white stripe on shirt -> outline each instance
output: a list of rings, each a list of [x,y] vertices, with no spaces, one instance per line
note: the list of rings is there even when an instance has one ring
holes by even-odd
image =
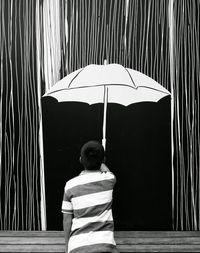
[[[67,201],[64,201],[63,199],[62,204],[62,209],[65,210],[72,210],[72,206],[71,202]]]
[[[70,237],[68,246],[68,250],[70,251],[76,248],[89,245],[100,244],[104,244],[106,243],[116,245],[113,236],[113,232],[111,231],[100,231],[96,232],[92,232],[76,235]]]
[[[112,211],[111,209],[109,210],[104,211],[101,215],[97,216],[90,217],[84,218],[74,218],[72,222],[72,226],[71,230],[73,231],[86,225],[89,223],[98,222],[114,221],[113,220]]]
[[[89,194],[77,197],[75,197],[71,199],[74,211],[76,209],[80,209],[103,204],[108,203],[112,201],[112,196],[113,190],[107,190],[109,191],[104,191],[96,193]]]
[[[115,176],[110,172],[103,173],[99,172],[91,172],[93,173],[89,173],[81,175],[80,175],[68,181],[65,186],[65,191],[66,191],[71,188],[80,185],[95,182],[103,180],[115,179]]]

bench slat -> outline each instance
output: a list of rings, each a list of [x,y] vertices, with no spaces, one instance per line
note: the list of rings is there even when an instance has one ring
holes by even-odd
[[[23,236],[30,237],[62,237],[64,236],[64,232],[62,231],[0,231],[0,237],[5,237],[3,236],[9,237],[7,236],[12,237],[19,237]]]
[[[31,253],[38,252],[49,252],[64,253],[65,251],[65,246],[63,245],[34,245],[34,247],[31,245],[1,245],[0,248],[0,252],[33,252]]]
[[[125,237],[129,238],[136,237],[142,238],[143,237],[200,237],[200,231],[115,231],[115,236],[116,238],[121,237]],[[24,236],[39,237],[43,236],[52,237],[60,237],[64,236],[64,235],[63,231],[0,231],[0,237],[7,236],[21,236],[26,235]]]
[[[199,252],[200,250],[200,246],[198,245],[193,245],[192,248],[190,246],[186,245],[134,245],[134,247],[131,245],[124,245],[122,246],[118,245],[117,249],[121,252]],[[61,245],[36,245],[33,247],[30,245],[1,245],[0,250],[0,252],[33,252],[31,253],[38,252],[60,252],[64,253],[64,251],[65,247]]]
[[[120,252],[200,252],[200,246],[198,245],[193,245],[192,247],[189,245],[133,245],[135,246],[129,245],[122,245],[124,246],[118,245],[117,247]]]
[[[1,238],[0,236],[0,245],[5,244],[26,244],[35,245],[40,244],[38,245],[51,244],[64,244],[65,242],[64,237],[5,237]]]
[[[115,237],[116,241],[119,252],[200,252],[200,231],[191,231],[189,232],[185,231],[181,232],[169,231],[115,231]],[[63,231],[0,231],[0,252],[12,253],[16,252],[39,253],[37,252],[45,253],[52,252],[57,253],[61,252],[64,253],[65,245],[64,239],[64,235]]]
[[[176,238],[170,237],[172,238],[117,238],[115,239],[117,244],[119,244],[126,245],[126,244],[130,245],[143,244],[143,245],[148,244],[168,245],[179,245],[183,244],[184,245],[188,245],[186,244],[192,245],[197,244],[195,245],[200,245],[200,238],[194,238],[188,237]]]
[[[161,245],[165,244],[167,245],[172,244],[172,245],[176,244],[180,245],[181,244],[193,244],[200,245],[200,238],[194,237],[196,238],[190,237],[183,237],[179,238],[175,237],[170,237],[172,238],[116,238],[116,243],[122,245],[126,244],[130,245],[143,244],[156,244]],[[0,245],[7,244],[24,244],[37,245],[37,244],[41,245],[50,244],[48,245],[55,244],[61,244],[61,245],[65,243],[64,238],[65,237],[26,237],[22,236],[24,237],[0,237]]]
[[[160,238],[165,237],[163,238],[170,237],[200,237],[200,231],[115,231],[115,236],[116,238],[120,237],[124,238],[124,237],[129,238],[133,238],[153,237]]]

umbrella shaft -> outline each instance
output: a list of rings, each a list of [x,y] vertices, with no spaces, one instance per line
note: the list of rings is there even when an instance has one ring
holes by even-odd
[[[104,146],[104,150],[106,147],[106,121],[107,111],[108,95],[108,89],[105,85],[104,88],[104,104],[103,119],[103,134],[102,145]]]

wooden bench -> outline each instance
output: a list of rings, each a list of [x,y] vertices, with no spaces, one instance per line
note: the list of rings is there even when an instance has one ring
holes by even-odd
[[[149,231],[115,231],[115,237],[116,241],[119,252],[200,252],[200,231],[184,232],[160,231],[153,232]],[[0,231],[0,252],[52,252],[63,253],[65,248],[64,243],[64,239],[63,232],[59,231]]]

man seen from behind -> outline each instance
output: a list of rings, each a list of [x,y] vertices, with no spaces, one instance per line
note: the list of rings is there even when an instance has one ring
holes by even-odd
[[[80,175],[68,181],[65,186],[64,192],[64,196],[62,204],[63,219],[63,223],[66,245],[66,252],[71,253],[91,253],[110,252],[117,253],[114,237],[114,228],[112,212],[112,203],[113,189],[116,182],[116,179],[113,173],[103,164],[104,158],[104,148],[98,141],[88,141],[81,149],[80,161],[84,168]]]

